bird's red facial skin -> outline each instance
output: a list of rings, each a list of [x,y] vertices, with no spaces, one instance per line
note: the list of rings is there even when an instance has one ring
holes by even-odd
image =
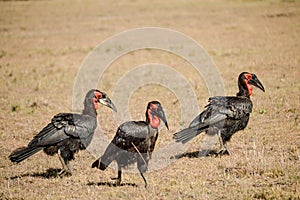
[[[151,103],[150,106],[151,109],[153,109],[157,110],[158,106],[154,104]]]
[[[253,95],[252,94],[252,92],[253,88],[251,84],[250,85],[246,79],[246,82],[248,90],[249,96]]]
[[[94,107],[97,111],[98,107],[98,102],[97,98],[93,98]]]
[[[252,79],[252,74],[244,74],[245,78],[248,80]]]
[[[158,106],[154,104],[150,104],[150,109],[147,110],[149,111],[147,111],[150,124],[153,128],[158,128],[160,124],[160,118],[158,116],[154,115],[152,115],[152,110],[157,110]]]
[[[252,74],[246,74],[244,75],[246,79],[245,80],[246,85],[247,85],[249,96],[253,95],[252,94],[252,92],[253,88],[252,85],[248,83],[248,80],[252,79]]]
[[[94,107],[97,111],[98,107],[98,99],[101,99],[102,97],[102,93],[95,91],[94,93],[95,97],[93,99]]]
[[[94,92],[95,98],[100,99],[102,98],[102,93],[101,93],[97,91]]]

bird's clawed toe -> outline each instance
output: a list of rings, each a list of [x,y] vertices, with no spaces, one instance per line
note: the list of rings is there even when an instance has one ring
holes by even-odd
[[[216,152],[216,157],[219,156],[219,157],[225,155],[231,155],[231,152],[227,149],[223,148],[225,149],[221,149]]]
[[[147,182],[145,185],[145,189],[149,189],[150,186]]]
[[[62,178],[62,177],[66,177],[71,176],[74,174],[72,172],[64,169],[62,169],[58,174],[58,176]]]
[[[115,181],[115,183],[114,184],[118,186],[122,185],[121,184],[121,179],[117,177],[113,178],[110,179]]]

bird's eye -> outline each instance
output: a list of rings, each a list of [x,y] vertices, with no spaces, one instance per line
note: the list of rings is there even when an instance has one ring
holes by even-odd
[[[246,74],[244,75],[247,80],[253,79],[252,78],[252,74]]]
[[[94,92],[94,97],[97,99],[101,99],[103,95],[102,93],[97,91],[98,92]]]

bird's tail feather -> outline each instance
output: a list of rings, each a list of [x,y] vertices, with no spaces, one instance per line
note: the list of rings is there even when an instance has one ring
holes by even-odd
[[[98,159],[92,163],[92,168],[96,168],[100,169],[101,168],[103,170],[107,167],[101,166],[100,168],[101,163],[100,160],[100,158]]]
[[[92,168],[98,168],[102,170],[105,170],[114,159],[115,161],[115,157],[119,154],[117,153],[120,149],[115,145],[116,144],[110,143],[107,148],[104,154],[92,164]]]
[[[15,150],[10,154],[9,158],[12,162],[16,162],[18,163],[26,159],[36,153],[42,149],[44,148],[42,147],[22,147],[20,148],[19,148]]]
[[[202,128],[200,129],[197,127],[190,127],[185,129],[184,129],[178,132],[173,135],[173,140],[174,138],[176,142],[180,142],[184,144],[186,143],[198,135],[206,129]]]

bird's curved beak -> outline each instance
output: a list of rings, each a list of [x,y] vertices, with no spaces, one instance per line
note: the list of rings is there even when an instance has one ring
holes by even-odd
[[[112,101],[111,101],[109,97],[105,96],[107,97],[98,99],[98,102],[110,108],[114,111],[117,112],[117,110],[115,106]]]
[[[264,92],[265,92],[264,86],[262,84],[256,76],[257,75],[252,74],[252,79],[249,80],[248,83],[259,88],[260,89]]]
[[[169,128],[167,120],[164,112],[162,108],[160,107],[155,111],[154,112],[165,124],[165,125],[169,131]]]

